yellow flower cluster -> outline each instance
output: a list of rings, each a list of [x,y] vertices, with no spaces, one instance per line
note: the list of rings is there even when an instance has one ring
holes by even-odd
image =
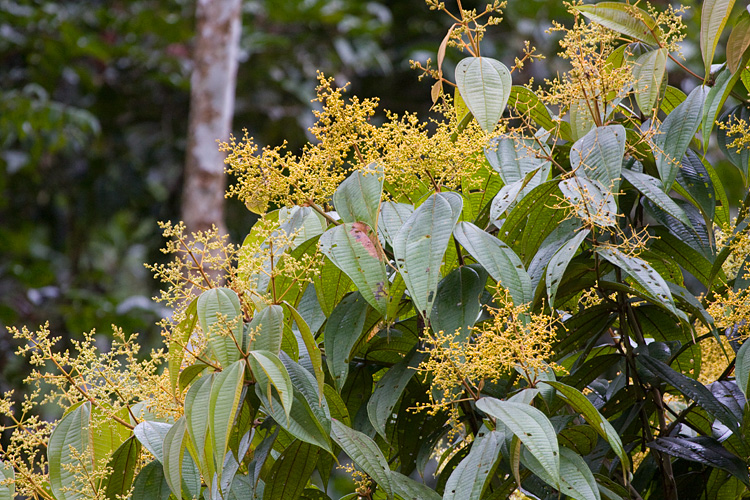
[[[539,376],[551,368],[558,370],[558,366],[547,362],[553,353],[552,346],[556,338],[558,328],[561,324],[558,318],[547,314],[530,312],[527,305],[515,306],[506,290],[498,289],[495,298],[498,306],[490,309],[491,318],[472,329],[471,339],[461,341],[458,332],[434,332],[430,337],[430,356],[418,368],[432,376],[432,386],[444,394],[443,401],[433,401],[433,408],[448,408],[457,401],[451,398],[465,390],[472,396],[488,382],[495,382],[508,375],[511,370],[516,369],[531,387],[539,381]]]
[[[12,424],[0,430],[11,430],[7,448],[0,447],[0,456],[16,470],[16,487],[18,494],[31,498],[53,499],[46,488],[46,449],[55,422],[46,421],[39,416],[44,405],[53,404],[65,410],[78,403],[91,402],[92,410],[101,416],[97,425],[120,425],[130,428],[141,419],[143,411],[153,412],[157,417],[177,417],[182,410],[172,397],[167,374],[158,373],[165,356],[162,350],[154,351],[141,362],[139,355],[140,347],[135,341],[136,335],[126,336],[121,329],[113,326],[112,343],[105,351],[96,346],[102,342],[94,330],[85,334],[82,340],[72,340],[73,351],[57,349],[60,338],[51,336],[48,324],[36,330],[10,328],[9,332],[22,343],[17,352],[18,356],[26,357],[34,368],[24,381],[26,390],[16,410],[12,393],[5,393],[0,400],[0,417]],[[81,464],[93,464],[76,471],[78,479],[71,487],[86,498],[104,498],[105,491],[98,486],[102,478],[107,477],[106,463],[94,464],[90,447],[85,456],[81,455]]]
[[[285,146],[264,148],[258,155],[258,148],[247,135],[241,142],[234,138],[220,146],[227,153],[227,172],[236,176],[236,182],[229,187],[227,196],[235,196],[256,213],[264,213],[270,205],[325,206],[339,184],[354,170],[368,171],[373,162],[383,170],[387,193],[397,200],[412,194],[419,196],[430,190],[458,188],[464,180],[473,180],[478,185],[477,173],[485,163],[480,151],[489,138],[476,123],[469,124],[460,134],[455,111],[449,101],[437,106],[436,111],[443,117],[423,122],[414,114],[399,115],[386,112],[384,121],[380,127],[371,121],[377,107],[377,99],[343,98],[344,88],[334,88],[333,81],[320,75],[317,101],[323,105],[323,110],[314,112],[318,122],[310,129],[317,142],[306,145],[298,156],[284,150]]]

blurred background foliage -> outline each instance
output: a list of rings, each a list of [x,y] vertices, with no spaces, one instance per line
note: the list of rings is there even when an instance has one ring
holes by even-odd
[[[37,325],[49,320],[53,333],[71,339],[95,327],[105,336],[113,322],[129,332],[139,331],[146,346],[158,346],[159,333],[155,323],[166,311],[150,300],[158,287],[142,264],[163,260],[157,220],[178,220],[187,128],[194,12],[194,0],[0,0],[0,391],[19,386],[24,368],[15,356],[4,325]],[[419,82],[408,61],[432,59],[451,21],[429,10],[423,0],[245,0],[234,126],[236,136],[245,128],[261,144],[277,145],[286,140],[293,152],[308,140],[307,129],[312,123],[311,105],[319,69],[360,97],[380,97],[382,110],[430,112],[430,81]],[[560,0],[510,0],[502,24],[487,35],[491,54],[510,66],[527,39],[550,58],[527,67],[515,80],[525,82],[532,76],[538,84],[561,68],[554,56],[558,39],[544,32],[552,19],[571,21]],[[247,232],[252,222],[247,211],[229,203],[226,223],[235,242]],[[686,44],[683,50],[690,66],[700,67],[698,48]],[[445,67],[448,75],[462,54],[449,50]],[[698,12],[691,8],[685,19],[694,30]],[[485,2],[464,0],[464,8],[483,8]],[[690,88],[697,83],[674,81],[670,84]]]

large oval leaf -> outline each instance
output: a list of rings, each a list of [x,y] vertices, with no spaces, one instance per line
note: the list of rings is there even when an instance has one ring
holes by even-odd
[[[612,191],[608,189],[599,181],[580,176],[576,176],[560,181],[559,186],[561,192],[576,213],[578,218],[588,225],[603,227],[614,226],[618,212],[616,201]]]
[[[155,458],[159,462],[163,463],[163,441],[167,433],[173,424],[158,422],[142,421],[133,429],[133,433],[140,442]]]
[[[491,431],[473,444],[469,453],[452,472],[446,483],[443,500],[480,499],[492,472],[500,458],[500,450],[505,437],[497,431]]]
[[[352,461],[371,477],[386,494],[389,500],[393,500],[393,487],[391,483],[391,471],[387,461],[376,443],[366,435],[347,426],[336,420],[332,421],[332,436],[337,445],[350,457]]]
[[[655,157],[657,166],[665,191],[669,191],[675,178],[677,170],[684,155],[700,124],[703,114],[704,101],[710,89],[705,86],[698,86],[689,94],[687,98],[670,113],[661,125],[659,133],[655,138]]]
[[[650,50],[640,55],[632,60],[632,67],[633,77],[635,81],[635,97],[639,107],[644,114],[649,115],[657,100],[666,73],[667,49],[662,48],[654,50]]]
[[[50,485],[51,490],[58,500],[76,500],[80,498],[84,498],[84,494],[76,484],[84,478],[85,471],[76,474],[76,468],[83,466],[89,473],[93,472],[91,464],[79,462],[78,455],[86,453],[89,445],[88,434],[91,406],[89,402],[85,402],[63,417],[57,424],[52,432],[47,449],[48,468]]]
[[[505,65],[494,59],[483,57],[469,57],[460,61],[456,67],[455,76],[457,86],[464,101],[484,131],[491,132],[495,128],[507,104],[510,94],[512,83],[510,72]]]
[[[596,23],[640,41],[657,46],[658,42],[654,35],[658,29],[654,20],[646,11],[635,6],[617,2],[600,2],[593,5],[581,5],[576,7],[582,14]]]
[[[628,255],[615,248],[606,248],[600,247],[595,251],[601,256],[614,265],[622,269],[635,280],[653,297],[663,304],[665,308],[673,312],[676,316],[681,317],[676,307],[669,287],[663,277],[656,271],[647,262],[640,258]]]
[[[108,475],[104,482],[104,487],[106,494],[106,498],[110,500],[117,500],[126,496],[131,488],[135,474],[136,466],[140,458],[141,446],[138,440],[132,435],[113,453],[111,459],[107,465],[108,469]]]
[[[330,229],[320,237],[320,251],[325,255],[353,281],[362,295],[373,307],[384,315],[386,314],[389,283],[385,265],[385,258],[377,240],[377,236],[368,225],[360,222],[342,224]]]
[[[529,405],[525,404],[507,401],[501,401],[494,398],[485,397],[477,401],[476,405],[479,409],[501,421],[513,434],[517,436],[530,453],[537,459],[546,472],[554,481],[555,486],[560,484],[560,463],[559,448],[555,431],[549,419],[539,410]]]
[[[209,347],[222,366],[228,366],[241,357],[236,345],[241,345],[243,328],[243,314],[238,296],[233,290],[226,288],[216,288],[202,292],[197,301],[197,313],[200,324],[208,340]]]
[[[268,395],[268,399],[271,400],[271,385],[275,388],[279,395],[283,409],[288,420],[293,398],[293,386],[287,371],[280,359],[273,353],[269,351],[250,351],[247,360],[253,374],[257,381],[259,387]]]
[[[243,385],[246,362],[240,359],[216,375],[210,393],[209,429],[212,440],[212,447],[214,464],[220,481],[222,476],[222,470],[231,432],[237,412]]]
[[[626,470],[630,470],[630,464],[628,456],[624,449],[623,445],[618,433],[612,425],[607,421],[590,401],[577,389],[563,383],[554,381],[543,382],[554,387],[564,400],[574,408],[578,412],[583,415],[586,420],[594,429],[598,434],[608,442]]]
[[[415,347],[411,354],[398,363],[392,366],[378,382],[372,395],[368,401],[367,406],[368,417],[374,429],[386,440],[386,425],[393,416],[393,410],[407,385],[416,372],[421,362],[425,357],[425,353],[417,351]]]
[[[701,8],[700,46],[703,57],[705,74],[709,75],[714,56],[715,50],[722,32],[731,13],[735,0],[703,0]]]
[[[245,347],[246,350],[266,350],[278,355],[281,349],[283,334],[283,327],[284,313],[282,307],[274,304],[257,311],[248,325],[247,330],[252,337]]]
[[[583,241],[590,231],[585,229],[580,231],[561,247],[551,258],[547,267],[546,274],[546,282],[549,302],[549,306],[553,307],[558,287],[570,261],[577,251]]]
[[[732,30],[728,39],[726,48],[727,62],[728,69],[733,73],[741,73],[743,68],[740,68],[740,64],[746,51],[750,45],[750,13],[743,11]]]
[[[483,267],[471,265],[473,266],[462,266],[450,272],[439,284],[437,294],[430,317],[430,325],[434,332],[442,331],[448,333],[459,332],[456,337],[456,341],[461,342],[466,341],[470,333],[470,327],[474,326],[481,310],[480,298],[484,292],[487,279],[487,272]]]
[[[274,464],[268,476],[263,496],[264,500],[276,500],[299,499],[309,479],[317,464],[319,448],[299,440],[295,440],[286,448]]]
[[[612,192],[618,192],[625,146],[626,133],[624,128],[620,124],[594,128],[573,145],[570,152],[570,161],[571,169],[575,171],[577,176],[585,177],[600,182],[604,188]]]
[[[662,187],[657,179],[646,174],[628,170],[622,170],[623,177],[648,199],[687,226],[691,228],[691,224],[687,216],[680,206],[675,202],[663,191]]]
[[[344,298],[333,311],[325,327],[325,338],[326,362],[336,387],[340,392],[347,378],[352,351],[363,333],[364,326],[368,311],[367,303],[360,293],[355,292]]]
[[[393,248],[396,263],[417,310],[423,317],[427,317],[431,311],[440,277],[440,267],[454,227],[460,216],[463,204],[462,196],[453,192],[445,192],[432,195],[406,220],[394,239]]]
[[[460,222],[454,231],[455,238],[482,266],[491,276],[510,292],[514,304],[519,305],[530,302],[533,298],[530,279],[519,257],[502,241],[469,222]]]
[[[333,196],[334,207],[343,222],[348,223],[363,222],[377,231],[379,209],[384,178],[374,162],[366,167],[365,171],[357,170],[350,174],[337,188]]]
[[[171,491],[165,477],[161,464],[156,461],[152,461],[142,468],[135,480],[132,493],[132,500],[167,500],[171,494]]]

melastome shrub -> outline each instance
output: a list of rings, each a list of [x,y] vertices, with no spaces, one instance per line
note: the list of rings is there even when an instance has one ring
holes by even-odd
[[[235,181],[228,191],[261,216],[240,247],[213,231],[188,236],[182,224],[163,223],[171,264],[150,268],[166,287],[160,298],[174,313],[162,323],[167,348],[139,362],[135,340],[118,330],[110,351],[99,353],[90,334],[70,352],[57,352],[48,328],[12,330],[35,370],[18,409],[6,394],[0,406],[7,444],[0,451],[0,500],[15,496],[63,500],[90,498],[325,499],[333,470],[340,467],[355,480],[345,499],[443,499],[572,498],[577,500],[746,498],[749,486],[750,412],[746,403],[750,370],[750,236],[750,195],[740,200],[736,218],[707,149],[714,130],[725,157],[740,171],[747,194],[750,151],[745,83],[750,84],[750,13],[732,16],[733,1],[704,2],[699,35],[705,68],[687,69],[678,51],[685,34],[679,9],[660,10],[616,2],[568,5],[572,22],[550,27],[562,35],[560,56],[570,70],[538,86],[518,81],[517,69],[539,57],[527,44],[511,68],[480,53],[485,30],[498,23],[503,5],[498,2],[477,13],[428,0],[429,8],[446,13],[452,22],[437,52],[436,63],[414,64],[433,84],[434,117],[377,115],[378,101],[351,97],[321,74],[313,141],[296,154],[279,147],[258,148],[248,136],[221,145]],[[667,66],[695,79],[688,94],[668,84]],[[39,418],[38,405],[55,402],[66,411],[57,423]],[[442,67],[447,49],[465,52],[451,80]],[[728,63],[713,60],[722,31],[733,20],[725,50]]]

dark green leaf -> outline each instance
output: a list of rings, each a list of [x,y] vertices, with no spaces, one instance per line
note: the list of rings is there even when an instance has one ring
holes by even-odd
[[[729,472],[750,487],[750,482],[747,465],[738,457],[730,453],[715,440],[704,436],[692,438],[670,437],[661,437],[647,444],[651,448],[673,456],[715,467],[720,468]]]

